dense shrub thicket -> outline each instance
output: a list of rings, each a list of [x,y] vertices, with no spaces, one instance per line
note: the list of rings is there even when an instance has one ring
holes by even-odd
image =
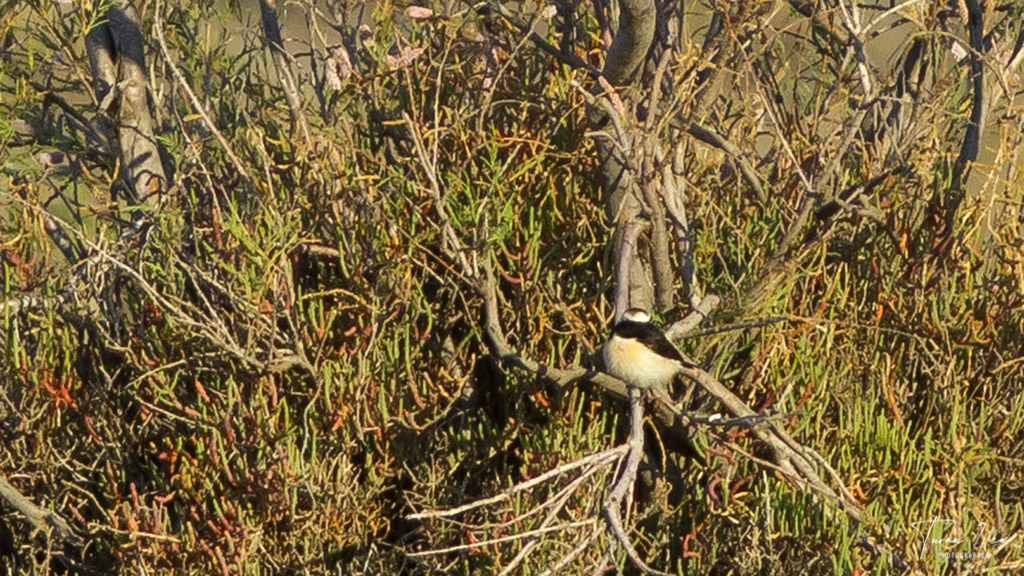
[[[493,266],[504,333],[518,353],[553,367],[594,366],[611,316],[615,245],[594,141],[615,127],[595,124],[592,66],[600,68],[610,41],[606,2],[544,7],[449,3],[427,6],[299,2],[277,7],[287,34],[282,65],[264,12],[209,3],[138,5],[146,96],[166,183],[149,195],[133,174],[125,109],[133,105],[118,4],[6,2],[0,13],[0,261],[4,281],[0,375],[0,476],[37,505],[60,515],[79,539],[45,535],[8,500],[0,502],[0,565],[9,573],[497,574],[530,545],[521,573],[542,573],[579,542],[578,530],[499,540],[540,527],[544,514],[503,525],[548,498],[565,498],[562,523],[590,517],[608,489],[607,474],[562,493],[564,480],[446,521],[408,519],[413,512],[459,506],[623,441],[623,404],[585,380],[564,389],[492,356],[479,292]],[[892,573],[896,557],[921,571],[1019,568],[1024,438],[1024,262],[1021,207],[1020,6],[987,2],[980,17],[918,2],[883,16],[879,7],[858,16],[874,30],[843,25],[850,3],[767,2],[757,9],[665,3],[659,16],[674,23],[675,52],[652,50],[636,86],[608,99],[629,122],[665,144],[668,160],[647,152],[647,176],[671,163],[685,182],[693,261],[704,290],[723,302],[682,347],[753,408],[770,413],[800,442],[819,451],[865,512],[860,524],[777,473],[761,445],[742,429],[701,431],[702,455],[688,460],[663,447],[654,426],[628,529],[646,562],[674,574]],[[102,98],[88,36],[109,28],[121,60],[113,98]],[[608,552],[603,540],[560,572],[589,574]],[[665,322],[686,316],[694,289],[679,278]],[[680,120],[711,128],[741,152],[697,138]],[[932,519],[951,520],[941,534],[968,544],[926,544]],[[861,60],[864,41],[894,43],[886,57]],[[979,75],[986,93],[983,127],[972,132]],[[764,187],[756,192],[741,173],[738,157],[749,161]],[[674,89],[653,106],[650,86],[667,77]],[[982,145],[972,162],[962,144],[973,137]],[[979,17],[986,33],[980,46],[971,35]],[[713,328],[743,321],[746,327],[717,333]],[[445,554],[417,554],[477,543]]]

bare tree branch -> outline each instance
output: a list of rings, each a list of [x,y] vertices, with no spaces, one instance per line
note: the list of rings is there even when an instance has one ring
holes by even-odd
[[[110,96],[116,84],[117,72],[115,61],[115,50],[108,23],[101,23],[91,29],[85,38],[85,45],[90,64],[93,81],[94,96],[100,110],[105,113],[110,103]]]
[[[21,513],[34,529],[56,537],[62,543],[78,548],[84,545],[84,540],[74,532],[68,523],[60,515],[55,512],[43,509],[36,505],[10,484],[4,476],[0,475],[0,497],[8,503],[16,510]]]
[[[789,4],[800,14],[810,19],[813,25],[831,38],[833,46],[846,46],[849,40],[847,32],[840,27],[836,25],[832,18],[826,11],[822,9],[824,3],[818,1],[806,0],[789,0]]]
[[[645,58],[654,36],[656,19],[656,9],[654,0],[622,0],[620,4],[619,26],[615,33],[614,39],[606,57],[603,74],[614,87],[630,83]]]
[[[717,309],[721,301],[721,299],[713,293],[702,298],[699,304],[694,308],[692,312],[682,319],[674,323],[666,329],[666,336],[672,341],[677,341],[687,336],[702,322]]]
[[[985,90],[985,79],[983,59],[985,55],[984,36],[984,13],[978,0],[965,0],[968,11],[968,27],[971,50],[970,55],[970,75],[972,86],[972,111],[961,148],[953,169],[954,188],[952,201],[946,208],[947,220],[952,218],[962,200],[964,188],[970,168],[970,164],[976,160],[978,155],[982,130],[985,125],[987,113]]]
[[[635,218],[640,211],[641,191],[636,189],[638,173],[631,155],[641,136],[631,129],[636,124],[632,119],[625,121],[626,128],[620,127],[619,116],[625,114],[621,106],[610,106],[603,94],[608,98],[618,98],[616,87],[629,85],[640,70],[653,40],[656,26],[656,8],[653,0],[627,0],[620,3],[619,22],[602,71],[604,82],[598,82],[593,89],[596,100],[588,98],[592,128],[600,130],[611,121],[616,129],[616,138],[611,141],[600,137],[595,140],[602,177],[606,213],[619,227]],[[655,299],[648,289],[644,288],[628,298],[632,304],[648,307]],[[647,279],[641,266],[636,274],[629,278],[635,283]],[[632,284],[617,289],[632,292]],[[631,268],[635,260],[627,260]]]
[[[154,126],[147,89],[148,83],[145,60],[144,46],[139,15],[132,0],[122,0],[119,4],[111,7],[108,11],[110,33],[119,56],[119,76],[118,87],[121,96],[118,131],[122,164],[129,187],[135,196],[134,201],[152,207],[159,201],[168,189],[168,180],[164,171],[154,130]],[[102,49],[94,53],[102,60]],[[106,74],[105,67],[100,67],[101,74]]]
[[[668,576],[667,573],[652,569],[640,557],[624,529],[620,512],[623,498],[628,494],[632,494],[633,488],[644,450],[644,438],[643,429],[644,411],[641,390],[630,386],[629,393],[630,431],[628,443],[629,452],[621,468],[620,474],[605,503],[603,511],[609,527],[619,544],[625,551],[631,563],[644,574],[662,576]]]
[[[188,84],[184,76],[172,60],[163,35],[162,26],[162,0],[156,0],[153,29],[162,53],[163,58],[179,85],[189,98],[193,107],[203,120],[205,126],[213,134],[244,181],[250,193],[255,190],[254,182],[245,166],[235,153],[233,149],[222,134]]]
[[[650,232],[650,263],[655,295],[655,308],[660,311],[666,311],[674,308],[675,274],[670,257],[669,235],[670,225],[666,218],[666,204],[659,191],[664,190],[667,184],[658,178],[646,177],[641,187],[651,223]],[[655,151],[660,149],[661,145],[652,135],[648,134],[645,145],[647,149],[644,155],[643,174],[648,175],[655,175],[659,172],[655,167]]]
[[[672,123],[698,140],[721,150],[735,162],[740,172],[753,192],[758,203],[764,206],[767,202],[767,197],[764,190],[764,185],[753,166],[739,147],[713,130],[705,127],[695,122],[681,119]]]
[[[615,270],[616,281],[615,300],[615,318],[616,322],[631,305],[630,298],[634,257],[636,253],[636,245],[640,232],[644,226],[642,222],[634,219],[621,223],[617,230],[619,238],[618,247],[616,251]]]
[[[313,151],[313,144],[303,108],[303,99],[292,68],[289,55],[285,51],[275,8],[276,0],[260,0],[260,9],[263,31],[271,51],[277,72],[294,121],[298,124],[301,131],[308,150]]]
[[[531,42],[544,52],[561,62],[574,68],[585,70],[595,77],[601,76],[601,70],[571,53],[554,46],[534,30],[533,26],[525,22],[512,13],[505,4],[499,1],[490,0],[489,6],[523,33],[526,33]]]
[[[417,520],[433,518],[448,518],[462,514],[466,512],[507,500],[521,492],[526,491],[579,468],[603,466],[619,459],[628,452],[628,445],[621,445],[596,453],[587,456],[559,466],[526,481],[519,483],[499,494],[488,498],[481,499],[465,505],[450,509],[420,512],[409,515],[408,519]]]
[[[759,439],[771,447],[775,456],[775,462],[789,479],[796,481],[803,489],[807,488],[836,502],[855,520],[862,520],[863,514],[856,502],[847,493],[845,487],[839,485],[844,497],[838,496],[835,491],[821,480],[817,470],[816,459],[810,455],[817,453],[799,444],[783,430],[770,420],[762,426],[755,426],[752,431]],[[750,418],[758,415],[710,374],[698,368],[684,368],[683,375],[700,385],[734,415],[739,418]]]

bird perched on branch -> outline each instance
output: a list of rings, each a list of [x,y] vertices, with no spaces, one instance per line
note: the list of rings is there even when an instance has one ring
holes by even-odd
[[[683,356],[678,350],[653,323],[648,313],[641,308],[630,308],[623,313],[612,329],[611,335],[603,346],[603,356],[608,373],[624,381],[627,385],[640,389],[667,386],[683,368],[694,368],[698,366]]]

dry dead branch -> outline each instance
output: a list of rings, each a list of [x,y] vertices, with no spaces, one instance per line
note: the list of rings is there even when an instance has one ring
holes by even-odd
[[[56,512],[39,507],[7,481],[5,476],[0,475],[0,498],[21,514],[32,529],[33,535],[41,535],[56,542],[69,553],[82,548],[85,544],[85,540],[75,532],[64,518]],[[75,566],[76,562],[69,555],[58,553],[56,558],[67,567]]]

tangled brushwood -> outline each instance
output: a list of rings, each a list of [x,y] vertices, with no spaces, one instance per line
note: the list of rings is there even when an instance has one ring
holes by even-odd
[[[618,571],[663,574],[1010,572],[1021,567],[1024,424],[1024,130],[1024,5],[1008,1],[858,3],[843,0],[710,3],[640,0],[537,3],[247,2],[15,2],[0,9],[0,324],[0,572],[15,574],[593,574]],[[604,373],[600,351],[616,312],[643,307],[697,367],[685,367],[671,390],[640,393]]]

